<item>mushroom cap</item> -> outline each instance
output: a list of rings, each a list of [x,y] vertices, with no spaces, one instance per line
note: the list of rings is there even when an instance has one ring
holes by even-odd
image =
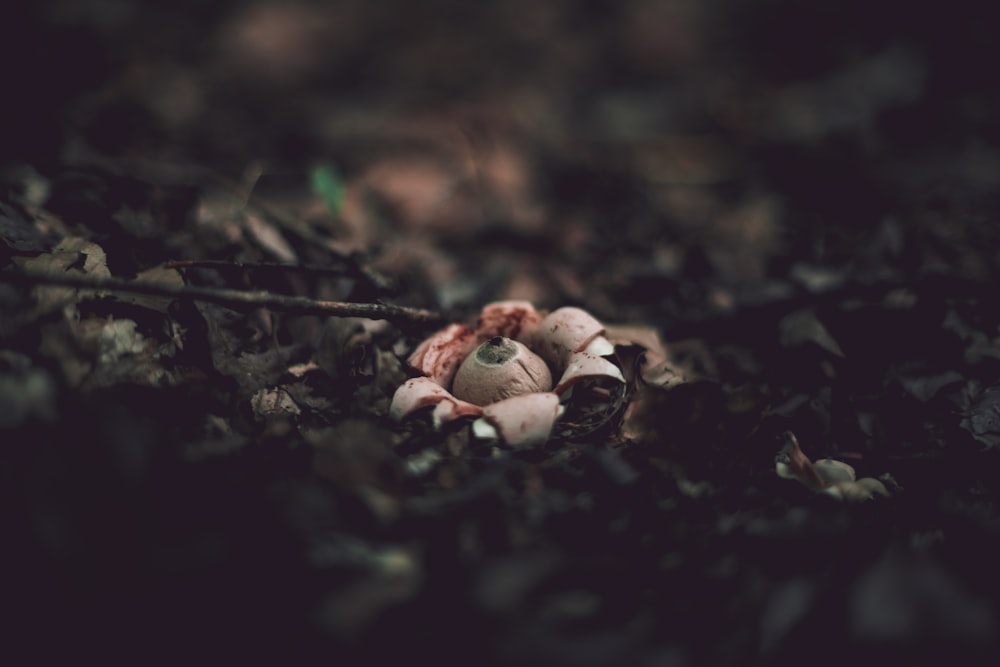
[[[517,395],[550,391],[552,387],[552,377],[548,367],[543,359],[529,350],[524,344],[506,337],[496,336],[481,345],[465,358],[455,375],[452,392],[455,397],[477,405],[483,406]]]
[[[455,374],[462,361],[478,346],[489,339],[499,336],[515,339],[523,343],[531,343],[543,317],[527,301],[498,301],[487,305],[482,309],[475,328],[462,324],[452,324],[438,331],[422,342],[410,356],[408,364],[443,387],[450,387]]]

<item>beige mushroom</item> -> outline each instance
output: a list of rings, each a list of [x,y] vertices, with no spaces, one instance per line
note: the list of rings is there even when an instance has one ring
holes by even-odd
[[[540,392],[547,392],[552,389],[551,372],[543,359],[529,350],[524,344],[502,336],[495,336],[481,345],[463,361],[455,376],[452,391],[455,397],[480,406],[484,406],[517,395]]]

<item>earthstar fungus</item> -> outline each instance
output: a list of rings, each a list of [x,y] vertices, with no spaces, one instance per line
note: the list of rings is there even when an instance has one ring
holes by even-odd
[[[626,383],[620,368],[606,357],[614,355],[614,346],[604,335],[604,326],[590,314],[580,308],[564,307],[544,315],[525,301],[502,301],[487,305],[482,310],[475,326],[452,324],[435,333],[421,343],[408,359],[409,365],[422,374],[407,381],[397,389],[390,407],[390,417],[400,421],[428,407],[435,427],[463,417],[475,418],[472,431],[479,437],[500,439],[513,448],[544,444],[572,399],[572,389],[586,382],[620,387]]]
[[[813,462],[803,453],[795,435],[789,431],[784,434],[785,446],[776,458],[775,471],[779,477],[797,480],[815,492],[828,494],[838,499],[850,502],[862,502],[870,500],[877,496],[888,496],[889,492],[882,482],[874,478],[857,479],[854,468],[843,462],[831,459],[820,459]]]

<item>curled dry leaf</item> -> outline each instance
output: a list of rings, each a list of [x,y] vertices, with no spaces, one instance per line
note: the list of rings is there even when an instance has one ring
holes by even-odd
[[[257,419],[265,420],[269,417],[295,415],[300,414],[301,410],[286,390],[278,387],[267,389],[261,389],[252,396],[251,404]]]
[[[77,273],[98,277],[110,277],[105,251],[102,247],[91,241],[76,237],[66,237],[49,252],[27,259],[16,258],[15,262],[26,269],[57,274],[64,273]],[[38,313],[47,313],[69,305],[75,305],[78,301],[95,296],[104,296],[104,293],[99,293],[67,287],[40,285],[32,289],[36,301]]]
[[[864,502],[878,496],[888,497],[889,493],[884,484],[876,478],[863,478],[857,481],[855,470],[848,464],[830,459],[822,459],[812,462],[802,451],[794,434],[786,431],[785,436],[786,442],[785,446],[776,458],[775,469],[778,476],[787,479],[795,479],[815,492],[828,494],[836,498],[850,502]]]
[[[676,364],[657,330],[649,326],[633,325],[612,325],[607,328],[605,335],[615,346],[632,346],[638,356],[634,365],[644,383],[652,386],[668,388],[684,383],[693,375],[692,369],[682,368]]]
[[[578,308],[560,308],[544,316],[529,303],[522,301],[503,301],[484,306],[474,327],[463,324],[452,324],[423,341],[409,358],[409,364],[423,375],[406,381],[395,393],[390,410],[391,417],[399,421],[429,407],[435,427],[462,417],[477,417],[472,429],[479,437],[498,438],[514,448],[544,443],[549,438],[566,402],[574,400],[569,389],[590,383],[621,389],[616,395],[623,398],[625,381],[620,368],[610,358],[615,348],[604,335],[604,326],[590,314]],[[608,410],[615,410],[623,401],[615,402],[615,391],[609,391]]]

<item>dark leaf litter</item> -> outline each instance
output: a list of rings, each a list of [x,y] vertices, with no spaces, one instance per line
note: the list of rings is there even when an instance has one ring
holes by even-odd
[[[436,431],[420,416],[401,425],[387,418],[392,391],[412,373],[404,360],[431,329],[416,322],[321,317],[271,309],[0,280],[0,515],[6,664],[47,664],[85,657],[109,663],[628,665],[901,663],[995,664],[1000,651],[1000,514],[1000,309],[997,302],[1000,100],[981,68],[999,55],[990,25],[969,1],[928,10],[902,3],[830,5],[630,0],[622,3],[393,4],[387,12],[362,3],[151,4],[141,12],[102,3],[45,2],[14,11],[0,55],[4,149],[0,166],[0,276],[26,269],[429,309],[465,323],[488,301],[517,298],[545,309],[577,305],[609,323],[643,327],[659,336],[618,348],[629,385],[605,402],[571,404],[570,424],[543,446],[520,451],[480,440],[463,420]],[[788,432],[810,462],[832,458],[884,483],[890,495],[849,504],[776,473]]]

